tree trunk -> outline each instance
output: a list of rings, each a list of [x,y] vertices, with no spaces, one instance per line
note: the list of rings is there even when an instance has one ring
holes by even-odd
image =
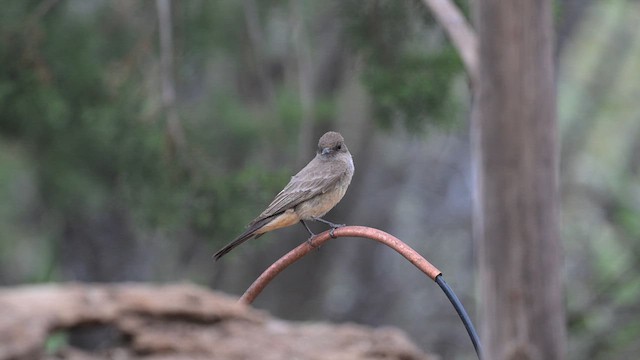
[[[562,289],[562,258],[558,227],[558,147],[556,130],[552,6],[552,0],[524,0],[518,1],[478,0],[475,11],[479,40],[480,69],[478,82],[475,86],[475,108],[473,112],[473,136],[477,175],[475,225],[476,236],[479,241],[479,258],[481,298],[481,330],[486,359],[563,359],[565,350],[565,331]]]
[[[166,112],[166,131],[169,149],[171,154],[176,153],[181,154],[185,145],[185,134],[179,119],[176,107],[176,96],[175,83],[173,74],[174,68],[173,45],[173,32],[171,4],[171,0],[156,0],[156,4],[158,16],[158,24],[160,39],[161,72],[162,88],[162,101],[164,109]],[[180,160],[185,160],[183,155]]]

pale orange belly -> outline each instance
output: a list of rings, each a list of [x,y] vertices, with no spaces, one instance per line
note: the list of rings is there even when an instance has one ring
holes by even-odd
[[[256,231],[255,234],[262,234],[268,232],[285,227],[293,225],[299,222],[300,218],[294,209],[290,209],[277,216],[276,216],[269,222]]]

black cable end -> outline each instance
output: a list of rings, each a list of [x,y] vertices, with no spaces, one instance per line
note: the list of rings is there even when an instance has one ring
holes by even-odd
[[[480,360],[482,360],[482,349],[479,337],[464,307],[453,291],[445,281],[441,273],[436,276],[435,281],[440,287],[443,291],[454,307],[459,316],[463,323],[469,335],[472,342],[477,355]]]

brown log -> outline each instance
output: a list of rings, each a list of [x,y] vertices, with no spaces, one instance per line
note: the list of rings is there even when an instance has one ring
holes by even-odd
[[[371,329],[363,326],[320,323],[293,323],[272,318],[267,314],[238,303],[236,299],[192,285],[184,284],[159,286],[139,284],[95,285],[71,284],[53,284],[47,285],[0,288],[0,359],[28,360],[37,359],[229,359],[421,359],[426,360],[431,358],[417,349],[401,331],[389,328]],[[63,340],[52,348],[52,339],[57,338]]]

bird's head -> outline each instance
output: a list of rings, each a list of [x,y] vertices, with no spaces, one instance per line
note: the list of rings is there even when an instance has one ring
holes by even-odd
[[[342,135],[337,132],[331,131],[326,133],[319,139],[317,153],[323,157],[331,157],[341,153],[349,153],[345,143]]]

